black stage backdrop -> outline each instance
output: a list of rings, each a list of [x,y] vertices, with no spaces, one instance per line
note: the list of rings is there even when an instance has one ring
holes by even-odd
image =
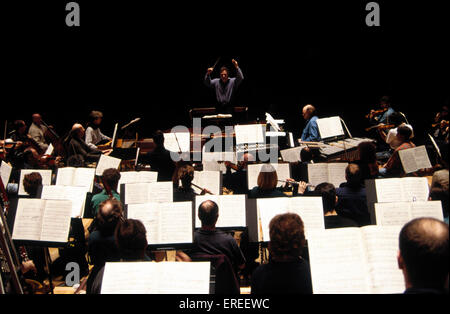
[[[17,1],[1,4],[2,42],[1,124],[6,120],[23,119],[30,123],[32,113],[40,112],[47,123],[53,125],[58,133],[65,134],[76,121],[84,122],[92,109],[102,110],[105,116],[102,131],[111,136],[114,123],[124,124],[139,116],[142,120],[138,124],[139,136],[148,137],[155,129],[169,129],[178,124],[189,126],[188,109],[195,107],[206,107],[214,103],[214,94],[203,85],[203,77],[208,67],[221,57],[218,67],[225,65],[232,67],[231,58],[238,60],[245,78],[237,93],[237,105],[249,106],[251,119],[264,119],[264,113],[269,112],[276,118],[285,119],[287,129],[299,137],[304,124],[300,114],[302,105],[312,103],[317,107],[321,117],[339,115],[345,120],[353,136],[366,137],[364,115],[373,109],[382,95],[391,95],[395,109],[404,113],[419,136],[427,131],[437,110],[449,101],[448,63],[450,54],[447,48],[450,12],[436,2],[380,1],[381,27],[368,27],[365,23],[367,1],[152,1],[76,1],[80,6],[81,27],[67,27],[65,23],[67,1]]]

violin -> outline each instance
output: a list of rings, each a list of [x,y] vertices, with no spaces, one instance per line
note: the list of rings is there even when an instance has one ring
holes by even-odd
[[[365,129],[365,131],[368,131],[375,128],[379,130],[389,129],[395,127],[395,125],[391,124],[377,124],[379,125],[372,126]]]
[[[381,108],[383,109],[375,110],[372,112],[366,115],[365,114],[365,118],[369,118],[371,114],[374,115],[380,114],[383,113],[389,109],[387,108]]]
[[[447,120],[443,120],[439,122],[438,123],[432,124],[432,128],[434,128],[438,126],[444,127],[449,126],[449,121]]]

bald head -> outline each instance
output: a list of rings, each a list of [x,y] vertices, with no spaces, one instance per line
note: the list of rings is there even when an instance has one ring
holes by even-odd
[[[449,232],[448,225],[443,222],[433,218],[418,218],[409,222],[402,228],[399,238],[399,264],[406,274],[411,286],[415,287],[430,288],[443,288],[448,275],[449,267]]]
[[[211,227],[215,226],[216,223],[218,218],[218,206],[215,202],[210,200],[206,200],[200,204],[198,212],[198,216],[202,224],[202,227]]]
[[[315,107],[310,104],[308,104],[303,107],[302,112],[303,117],[305,120],[309,120],[314,114],[316,110]]]
[[[36,113],[32,115],[32,120],[34,124],[40,125],[42,120],[42,118],[40,114],[38,113]]]
[[[76,134],[79,138],[82,138],[84,135],[85,131],[84,127],[80,124],[79,123],[75,123],[72,127],[71,132],[72,134]]]

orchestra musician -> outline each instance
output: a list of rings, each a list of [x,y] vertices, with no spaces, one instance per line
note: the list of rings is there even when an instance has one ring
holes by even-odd
[[[308,104],[303,107],[302,111],[302,115],[305,120],[306,120],[306,124],[305,128],[304,128],[301,136],[301,140],[307,142],[316,142],[321,140],[321,139],[318,128],[317,121],[318,118],[316,112],[316,108],[310,104]]]
[[[217,112],[226,113],[230,113],[232,109],[231,105],[234,99],[234,95],[237,88],[240,85],[244,78],[241,70],[239,67],[238,62],[234,59],[231,60],[236,70],[236,77],[232,78],[229,77],[229,71],[227,67],[223,66],[220,70],[220,78],[211,79],[211,74],[215,68],[213,67],[208,68],[204,79],[204,83],[206,86],[215,90],[217,103],[216,108]]]
[[[29,128],[28,133],[35,142],[38,143],[39,147],[40,147],[41,151],[45,152],[48,147],[48,143],[49,144],[46,140],[45,135],[48,130],[48,129],[42,122],[42,118],[40,114],[36,113],[32,115],[32,123]]]
[[[89,116],[89,121],[85,133],[85,141],[88,146],[92,149],[97,149],[99,144],[105,144],[113,139],[103,134],[100,129],[100,125],[102,121],[103,117],[103,113],[99,111],[92,111]]]
[[[378,128],[378,132],[382,140],[389,146],[389,150],[377,153],[377,157],[379,160],[384,159],[388,159],[392,155],[393,151],[401,145],[400,140],[396,137],[397,133],[398,127],[404,125],[411,129],[411,138],[415,137],[414,136],[413,127],[405,122],[403,116],[398,112],[393,112],[390,117],[390,124],[385,126],[393,127],[386,133],[383,127]]]
[[[101,150],[91,148],[86,144],[84,140],[85,130],[83,126],[79,123],[75,123],[72,128],[68,135],[64,141],[64,145],[66,152],[67,160],[72,156],[77,155],[86,163],[98,161],[102,152]],[[109,155],[113,149],[110,149],[103,152],[105,155]]]
[[[369,120],[371,124],[389,124],[390,122],[389,120],[391,115],[395,112],[391,105],[391,100],[389,96],[383,96],[380,100],[379,106],[380,104],[381,109],[377,110],[372,109],[368,115],[365,116],[369,119]]]

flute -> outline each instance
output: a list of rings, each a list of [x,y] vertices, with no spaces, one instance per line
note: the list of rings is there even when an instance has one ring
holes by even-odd
[[[204,189],[203,188],[193,183],[191,183],[191,185],[203,191],[204,190],[205,190],[206,193],[213,195],[214,194],[208,191],[209,190]]]

